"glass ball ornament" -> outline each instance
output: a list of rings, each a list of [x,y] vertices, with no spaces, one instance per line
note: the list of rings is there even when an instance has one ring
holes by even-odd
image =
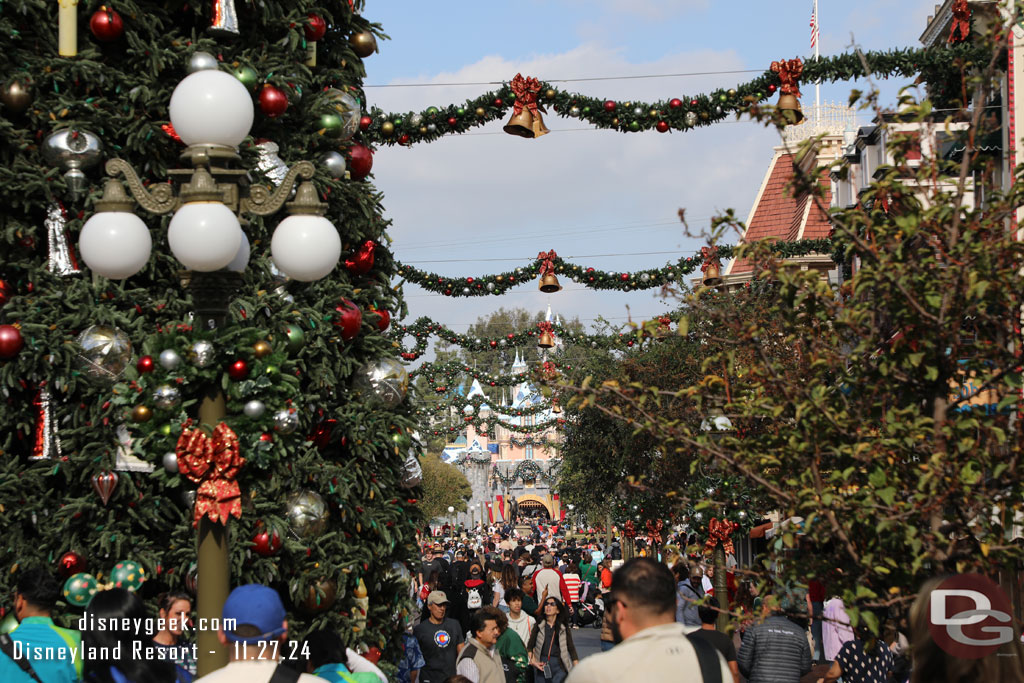
[[[426,126],[427,132],[431,133],[435,133],[437,131],[437,127],[436,124],[431,123]]]
[[[192,364],[200,368],[204,368],[210,365],[214,360],[216,355],[214,346],[210,341],[202,340],[194,343],[191,348],[189,354],[189,359]]]
[[[218,59],[213,55],[204,51],[196,51],[190,57],[186,69],[189,74],[207,70],[218,70]]]
[[[645,283],[649,282],[651,278],[649,274],[645,272],[640,275],[640,280]]]
[[[274,231],[271,242],[271,252],[274,264],[292,279],[304,282],[311,282],[327,276],[335,267],[340,259],[342,244],[337,230],[327,218],[315,215],[292,215],[285,218]]]
[[[691,111],[686,113],[684,119],[687,126],[692,127],[696,125],[698,118],[696,113]]]
[[[410,117],[410,121],[411,125],[417,127],[421,125],[423,120],[423,116],[419,113],[415,113]]]
[[[112,382],[119,378],[132,359],[132,345],[127,335],[116,327],[101,325],[92,325],[81,332],[76,340],[81,349],[77,359],[78,369],[89,378],[103,382]]]
[[[159,354],[159,363],[165,370],[172,371],[176,370],[180,365],[182,360],[179,354],[172,349],[166,349]]]
[[[297,413],[292,410],[280,410],[274,414],[273,418],[275,431],[282,434],[290,434],[296,431],[299,426],[299,418]]]
[[[493,282],[489,282],[486,284],[486,288],[488,292],[494,292],[495,288],[495,284]]]
[[[152,246],[151,235],[145,223],[134,213],[122,211],[106,211],[93,214],[84,224],[79,237],[79,252],[84,262],[94,273],[109,279],[125,279],[138,273],[146,264],[150,257]]]
[[[141,587],[145,580],[145,572],[141,565],[136,562],[129,560],[124,560],[117,563],[110,572],[110,580],[115,587],[122,588],[130,591],[134,591]]]
[[[569,110],[569,115],[573,117],[578,117],[581,115],[581,111],[579,107],[575,106],[572,106]]]
[[[330,113],[337,116],[340,121],[340,127],[333,133],[342,140],[348,140],[358,132],[362,113],[359,101],[350,94],[335,88],[329,88],[323,93]]]
[[[422,483],[423,472],[422,467],[416,455],[410,452],[403,464],[400,483],[401,488],[411,489]]]
[[[302,490],[289,495],[285,501],[286,519],[291,531],[299,538],[309,538],[322,532],[326,524],[328,516],[328,509],[322,497],[316,492],[309,490]]]
[[[740,510],[737,514],[737,516],[741,521],[746,520],[747,516],[747,512],[743,510]]]
[[[167,384],[156,386],[153,396],[154,404],[159,408],[165,410],[169,410],[178,406],[181,401],[181,394],[177,387]]]
[[[170,473],[177,473],[179,469],[178,459],[176,453],[172,452],[168,452],[163,455],[162,464],[165,470]]]
[[[321,156],[319,159],[320,164],[328,171],[332,178],[337,179],[344,178],[346,170],[346,162],[344,156],[335,151],[329,151]]]
[[[98,590],[98,584],[96,578],[90,574],[86,573],[77,573],[68,578],[63,587],[62,593],[65,600],[68,604],[78,607],[86,607]]]
[[[176,132],[186,145],[209,144],[237,147],[248,135],[254,119],[254,110],[252,98],[245,85],[236,77],[216,69],[204,69],[192,73],[181,81],[172,93],[169,106],[169,117]]]
[[[202,272],[212,272],[228,266],[237,256],[242,240],[242,230],[237,217],[224,203],[217,201],[198,201],[184,204],[176,211],[169,224],[167,234],[169,246],[174,256],[187,269]]]
[[[378,361],[365,364],[355,373],[354,386],[357,392],[378,403],[391,407],[399,405],[404,399],[408,390],[408,374],[404,366],[396,360],[390,358],[386,358]]]
[[[244,405],[243,410],[244,415],[251,419],[259,419],[264,415],[266,407],[263,401],[254,399],[249,401]]]

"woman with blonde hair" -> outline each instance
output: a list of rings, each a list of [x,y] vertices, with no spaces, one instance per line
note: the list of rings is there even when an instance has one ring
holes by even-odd
[[[929,628],[931,594],[943,582],[942,578],[928,580],[922,587],[910,609],[910,618],[912,666],[911,683],[965,683],[977,681],[997,681],[1001,683],[1024,683],[1024,652],[1016,628],[1012,641],[999,646],[998,651],[981,658],[971,659],[953,656],[942,649],[932,638]]]

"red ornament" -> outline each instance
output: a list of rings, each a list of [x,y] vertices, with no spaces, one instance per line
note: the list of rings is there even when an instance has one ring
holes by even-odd
[[[138,361],[136,366],[139,373],[148,373],[153,371],[155,366],[153,357],[148,355],[141,357]]]
[[[373,268],[376,243],[372,240],[366,240],[350,257],[345,259],[344,264],[346,269],[351,273],[358,275],[365,275]]]
[[[273,440],[273,435],[269,433],[263,433],[260,437],[260,441],[265,442],[272,442]]]
[[[769,84],[768,86],[768,90],[769,94],[772,94],[776,92],[777,88],[778,87],[774,84]]]
[[[85,572],[87,568],[87,564],[85,558],[79,554],[72,551],[68,551],[61,556],[58,561],[58,572],[62,578],[67,578],[78,573]]]
[[[115,472],[109,471],[105,471],[95,475],[90,479],[94,490],[100,498],[104,506],[106,505],[113,493],[117,485],[120,476]]]
[[[616,107],[616,102],[611,100],[604,101],[604,107],[605,111],[610,113],[615,111]]]
[[[0,308],[8,302],[11,295],[10,287],[6,281],[0,279]]]
[[[249,367],[247,363],[244,359],[238,359],[229,366],[227,371],[229,376],[234,380],[239,381],[246,379],[249,374]]]
[[[699,104],[698,100],[694,99],[690,101],[690,105],[695,107],[696,106]]]
[[[19,329],[12,325],[0,325],[0,359],[8,360],[16,356],[24,346],[24,339]]]
[[[398,141],[400,145],[405,145],[409,144],[410,138],[409,134],[404,134],[399,137]]]
[[[269,557],[274,555],[281,549],[282,545],[281,538],[276,532],[272,533],[265,530],[254,535],[252,539],[252,551],[264,557]]]
[[[334,419],[327,419],[316,425],[307,440],[314,443],[317,447],[321,451],[328,446],[335,427],[338,421]]]
[[[359,333],[362,323],[362,313],[358,306],[353,302],[346,299],[342,299],[341,304],[334,309],[340,314],[334,324],[340,329],[341,338],[347,341],[354,339]]]
[[[682,102],[679,98],[674,98],[670,100],[669,104],[670,108],[676,109],[682,106]]]
[[[380,659],[382,655],[381,650],[375,646],[371,646],[363,656],[367,660],[376,665]]]
[[[457,118],[455,117],[449,117],[448,122],[449,126],[453,128],[457,126],[458,122]]]
[[[503,106],[503,100],[500,98],[496,98],[494,101],[494,106],[499,107]]]
[[[669,131],[670,127],[667,122],[662,120],[656,123],[656,130],[661,133],[665,133]]]
[[[628,281],[630,277],[628,273],[621,273],[619,278],[623,281]]]
[[[327,28],[325,20],[321,16],[311,13],[307,15],[308,21],[304,27],[305,36],[307,41],[315,42],[321,40],[325,35]]]
[[[270,84],[265,84],[261,90],[258,97],[260,109],[263,114],[270,118],[276,118],[284,114],[289,104],[286,94],[280,89]]]
[[[369,116],[362,116],[360,120],[360,128],[362,131],[366,131],[372,123],[372,118]]]
[[[361,144],[355,144],[349,151],[349,172],[353,180],[362,180],[371,172],[373,163],[372,152],[369,148]]]
[[[379,310],[371,306],[368,311],[378,316],[377,326],[381,332],[385,331],[389,326],[390,322],[390,313],[386,310]]]
[[[92,15],[89,25],[91,31],[97,39],[103,42],[111,42],[117,40],[123,35],[124,28],[122,19],[118,13],[107,6],[103,5]]]

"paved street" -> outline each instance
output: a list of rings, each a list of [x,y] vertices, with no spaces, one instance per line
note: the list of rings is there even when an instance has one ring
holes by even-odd
[[[600,629],[591,627],[583,627],[572,631],[573,641],[580,659],[600,652]]]

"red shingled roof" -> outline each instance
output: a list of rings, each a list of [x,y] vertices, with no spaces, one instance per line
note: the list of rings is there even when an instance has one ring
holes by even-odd
[[[827,237],[830,229],[827,213],[812,202],[808,193],[798,197],[792,197],[789,186],[794,176],[794,155],[777,152],[767,173],[763,191],[752,213],[742,242],[750,242],[764,239],[794,241],[800,239],[814,239]],[[728,274],[747,273],[753,271],[753,264],[747,259],[739,259],[733,265]],[[823,203],[827,207],[831,201],[831,186],[828,176],[823,172],[821,182],[824,192]]]

